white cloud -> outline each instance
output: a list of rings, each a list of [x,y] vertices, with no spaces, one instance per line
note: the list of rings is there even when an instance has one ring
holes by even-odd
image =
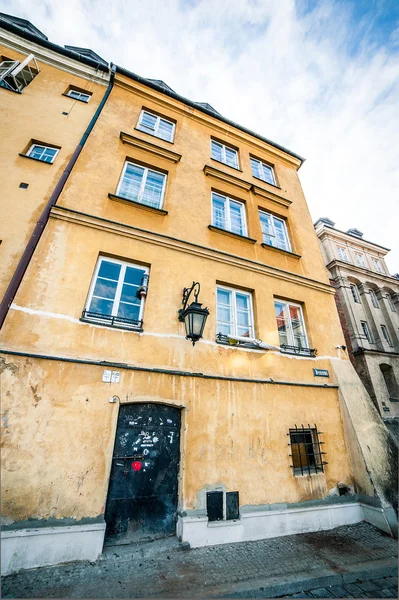
[[[318,0],[312,12],[297,14],[305,4],[303,0],[296,6],[294,0],[217,0],[112,0],[29,0],[3,0],[1,10],[29,19],[55,43],[90,47],[106,59],[144,76],[162,79],[176,91],[194,100],[208,102],[227,117],[262,134],[308,158],[300,173],[312,217],[329,216],[340,230],[355,227],[363,231],[365,238],[393,249],[386,260],[393,273],[399,271],[398,196],[399,82],[398,27],[387,33],[384,46],[374,28],[379,3],[370,3],[370,12],[360,18],[351,16],[352,3],[329,0]]]

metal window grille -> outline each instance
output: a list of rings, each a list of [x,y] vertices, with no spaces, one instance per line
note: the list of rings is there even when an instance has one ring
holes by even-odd
[[[143,321],[124,318],[116,316],[107,315],[83,310],[82,315],[82,320],[87,321],[93,322],[104,325],[118,328],[140,330],[142,329]]]
[[[298,346],[289,345],[285,344],[281,344],[280,347],[281,352],[291,354],[298,354],[306,356],[315,357],[317,354],[317,349],[315,348],[310,348]]]
[[[291,467],[294,475],[308,475],[320,472],[324,472],[324,465],[329,464],[322,458],[326,453],[322,451],[321,446],[325,443],[319,440],[319,436],[322,432],[318,432],[316,424],[312,427],[308,424],[305,428],[303,424],[299,427],[295,424],[295,428],[290,429],[287,435],[290,437],[289,446],[291,446],[291,454],[289,455],[292,459],[292,463]]]

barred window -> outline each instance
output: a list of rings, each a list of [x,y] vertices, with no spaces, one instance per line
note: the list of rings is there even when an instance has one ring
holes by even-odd
[[[321,445],[325,443],[318,440],[321,433],[317,429],[316,423],[312,428],[308,423],[308,427],[303,426],[299,427],[295,424],[295,428],[290,429],[288,434],[290,438],[291,453],[293,473],[295,476],[302,475],[308,475],[324,471],[324,465],[329,464],[322,459],[326,453],[321,450]]]

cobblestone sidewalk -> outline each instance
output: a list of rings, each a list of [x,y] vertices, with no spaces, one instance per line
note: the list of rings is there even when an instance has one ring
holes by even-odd
[[[364,597],[355,595],[346,587],[358,579],[357,574],[365,581],[375,573],[375,579],[385,577],[389,570],[380,568],[396,564],[397,544],[395,540],[366,523],[342,527],[329,531],[282,537],[264,540],[184,550],[174,537],[168,540],[131,546],[116,546],[108,548],[97,563],[75,563],[29,570],[3,578],[2,598],[99,598],[172,597],[280,597],[306,590],[306,597],[321,597],[319,588],[325,589],[338,579],[340,585],[345,578],[345,597]],[[392,586],[377,584],[386,598]],[[358,584],[359,593],[369,593]],[[334,597],[332,587],[326,597]]]
[[[356,582],[339,585],[311,589],[287,596],[284,598],[398,598],[398,581],[397,577],[390,576],[385,578],[356,580]]]

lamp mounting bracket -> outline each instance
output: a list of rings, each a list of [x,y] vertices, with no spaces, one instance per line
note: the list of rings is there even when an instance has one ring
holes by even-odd
[[[191,288],[184,288],[182,298],[182,307],[179,311],[179,321],[184,321],[184,317],[183,314],[187,306],[191,294],[193,294],[195,299],[195,303],[198,303],[198,298],[200,291],[200,282],[193,282]]]

